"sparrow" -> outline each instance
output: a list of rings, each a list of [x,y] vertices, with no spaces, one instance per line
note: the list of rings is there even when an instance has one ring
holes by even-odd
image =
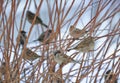
[[[84,36],[86,34],[88,33],[86,32],[89,32],[84,29],[81,30],[73,26],[70,26],[69,31],[70,36],[76,39],[77,39]]]
[[[28,48],[27,49],[26,47],[25,52],[23,55],[23,59],[25,60],[34,61],[36,59],[42,57],[40,56],[34,52],[32,51]]]
[[[48,43],[52,40],[51,37],[52,30],[48,30],[44,32],[37,38],[38,39],[33,41],[36,41]]]
[[[20,47],[21,44],[22,46],[23,47],[26,40],[26,33],[23,29],[22,32],[21,30],[17,37],[17,41]]]
[[[61,64],[65,64],[69,62],[78,63],[80,62],[78,61],[77,61],[68,56],[60,51],[61,50],[57,50],[53,53],[54,57],[54,61],[61,65]]]
[[[92,50],[94,50],[94,38],[90,36],[86,37],[88,38],[82,39],[84,40],[80,42],[77,46],[72,48],[73,49],[83,52],[88,52]],[[72,49],[68,49],[68,51],[70,50]]]
[[[4,75],[6,72],[6,63],[4,62],[2,62],[0,67],[0,71],[1,75]]]
[[[116,80],[115,75],[112,71],[111,73],[111,70],[108,70],[105,75],[105,83],[117,83],[117,78]]]
[[[27,20],[30,21],[28,22],[32,24],[33,20],[34,20],[35,14],[28,10],[26,14]],[[38,16],[36,16],[36,19],[34,24],[40,24],[47,28],[49,27],[47,25],[43,23],[42,19]]]

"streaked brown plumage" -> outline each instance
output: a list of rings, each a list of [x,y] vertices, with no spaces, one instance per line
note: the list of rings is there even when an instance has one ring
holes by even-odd
[[[103,83],[117,83],[117,78],[116,78],[114,73],[110,70],[108,70],[105,75],[105,82]]]
[[[71,62],[75,63],[79,63],[79,61],[77,61],[68,56],[59,50],[58,50],[54,52],[54,58],[55,62],[56,62],[61,65],[61,64],[65,64]]]
[[[40,56],[28,48],[27,47],[24,53],[23,58],[24,60],[28,60],[33,61],[36,59],[42,57]]]
[[[18,44],[20,45],[18,46],[22,45],[22,47],[23,47],[26,40],[26,33],[23,29],[22,32],[21,30],[17,37],[17,39],[16,39]]]
[[[0,74],[3,75],[6,73],[6,63],[4,62],[2,62],[0,68]]]
[[[87,32],[89,32],[84,29],[81,30],[73,26],[70,26],[69,31],[70,36],[74,37],[72,38],[77,38],[84,37],[85,34],[87,34]]]
[[[51,33],[52,35],[52,30],[48,30],[44,32],[37,38],[39,39],[33,41],[38,41],[43,42],[47,44],[48,43],[52,40]]]
[[[88,37],[84,39],[82,39],[84,40],[80,42],[77,46],[72,48],[73,49],[83,52],[88,52],[92,50],[94,50],[94,38],[90,36]],[[71,50],[70,48],[68,51]]]
[[[26,16],[29,22],[32,24],[33,20],[34,20],[35,14],[28,10],[26,14]],[[43,22],[41,18],[37,16],[34,24],[40,24],[46,27],[47,28],[49,27],[45,24]]]

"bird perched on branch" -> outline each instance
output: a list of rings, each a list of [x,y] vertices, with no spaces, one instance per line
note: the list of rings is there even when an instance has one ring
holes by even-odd
[[[88,38],[83,39],[83,41],[82,41],[75,47],[68,49],[68,51],[73,49],[83,52],[88,52],[92,50],[94,50],[94,38],[90,36],[86,37]]]
[[[76,39],[82,37],[86,34],[88,33],[86,32],[89,32],[84,29],[81,30],[73,26],[70,26],[69,31],[70,36],[71,36]]]
[[[78,63],[80,62],[78,61],[77,61],[68,56],[59,50],[58,50],[56,51],[55,51],[53,55],[54,55],[54,58],[55,62],[56,62],[61,65],[61,64],[65,64],[69,62]]]
[[[40,56],[34,52],[27,48],[26,48],[23,55],[23,59],[26,60],[34,61],[36,59],[42,57]]]
[[[105,83],[117,83],[117,78],[116,78],[114,73],[110,70],[108,70],[105,75]]]
[[[22,32],[21,30],[17,37],[17,43],[20,45],[18,46],[22,45],[22,47],[23,47],[26,40],[26,33],[23,29]]]
[[[6,63],[5,62],[1,62],[0,70],[0,74],[3,75],[6,73]]]
[[[52,32],[52,30],[48,30],[44,32],[37,38],[39,39],[33,41],[38,41],[46,43],[48,43],[52,40],[51,36]]]
[[[28,10],[26,14],[26,16],[29,22],[32,24],[33,20],[34,20],[35,14]],[[42,19],[40,17],[36,16],[35,23],[33,24],[40,24],[47,28],[49,27],[47,25],[43,23]]]

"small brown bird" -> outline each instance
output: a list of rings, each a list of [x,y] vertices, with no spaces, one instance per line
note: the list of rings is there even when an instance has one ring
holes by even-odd
[[[84,29],[81,30],[73,26],[70,26],[69,31],[70,36],[72,36],[74,38],[78,38],[82,37],[86,34],[88,33],[86,32],[89,32]]]
[[[23,47],[26,40],[26,33],[23,29],[22,32],[21,30],[17,37],[17,41],[20,47],[21,44],[22,46]]]
[[[29,22],[32,24],[33,20],[34,20],[35,14],[28,10],[26,14],[26,16]],[[41,18],[37,16],[34,24],[40,24],[46,27],[47,28],[49,27],[45,24],[43,22]]]
[[[33,41],[38,41],[46,43],[48,43],[52,40],[51,37],[52,30],[48,30],[44,32],[37,38],[39,39]]]
[[[112,72],[110,71],[112,70],[108,70],[105,75],[105,83],[117,83],[117,78],[116,78],[114,73]]]
[[[94,50],[94,38],[90,36],[86,38],[77,45],[76,47],[72,48],[73,49],[83,52],[88,52],[92,50]],[[68,51],[71,50],[70,48]]]
[[[6,73],[6,63],[4,62],[2,62],[0,68],[0,74],[3,75]]]
[[[56,62],[61,65],[62,64],[64,63],[65,64],[69,62],[78,63],[80,62],[78,61],[77,61],[71,58],[65,54],[63,53],[59,50],[58,50],[54,52],[54,58],[55,62]]]
[[[27,48],[26,47],[25,54],[23,55],[23,59],[26,60],[34,61],[36,59],[42,57],[40,56],[34,52]]]

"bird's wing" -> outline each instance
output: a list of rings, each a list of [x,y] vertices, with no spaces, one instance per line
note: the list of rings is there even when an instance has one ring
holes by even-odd
[[[36,18],[39,20],[40,24],[43,24],[43,22],[41,18],[39,17]]]
[[[79,43],[76,47],[73,48],[75,49],[84,48],[85,43],[83,42]]]
[[[37,18],[36,18],[39,22],[39,23],[47,28],[48,26],[44,23],[43,22],[41,18],[37,16]]]
[[[79,28],[75,28],[73,31],[77,33],[79,33],[83,30],[77,29]]]
[[[26,49],[26,56],[23,56],[27,58],[25,59],[34,60],[38,58],[42,56],[40,56],[34,52],[29,49]]]
[[[39,37],[37,40],[42,41],[40,42],[44,41],[45,33],[43,32]]]
[[[81,44],[88,45],[92,42],[94,42],[93,38],[89,36],[89,37],[84,39],[81,43]]]
[[[43,23],[41,24],[47,28],[48,26],[45,24]]]

